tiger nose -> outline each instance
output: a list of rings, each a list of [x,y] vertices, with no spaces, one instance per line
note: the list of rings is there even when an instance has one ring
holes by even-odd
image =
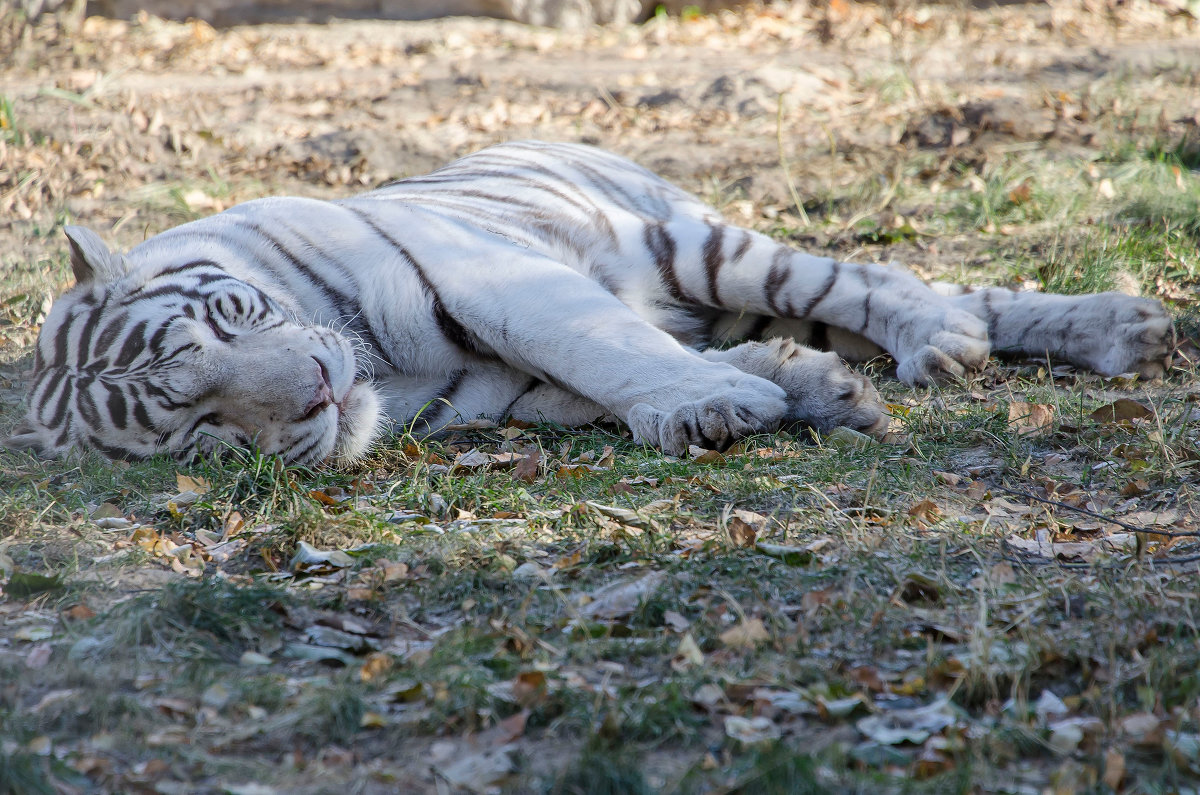
[[[302,419],[306,420],[314,418],[325,408],[334,402],[332,388],[328,371],[324,364],[319,360],[313,357],[319,371],[319,384],[314,395],[305,408]]]

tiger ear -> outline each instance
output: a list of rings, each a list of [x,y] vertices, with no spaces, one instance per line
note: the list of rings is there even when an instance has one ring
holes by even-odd
[[[106,283],[114,281],[128,272],[124,256],[110,251],[98,235],[85,227],[71,225],[64,228],[70,247],[70,261],[77,284]]]

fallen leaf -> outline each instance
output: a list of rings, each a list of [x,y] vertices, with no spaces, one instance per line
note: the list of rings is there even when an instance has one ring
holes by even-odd
[[[512,684],[512,693],[515,701],[523,707],[531,707],[545,699],[548,685],[546,676],[542,671],[534,670],[520,673],[514,680]]]
[[[471,449],[471,450],[458,454],[451,466],[451,471],[458,469],[470,469],[472,470],[485,468],[492,463],[492,458],[486,453],[477,449]]]
[[[1090,418],[1099,423],[1119,423],[1133,420],[1150,418],[1154,416],[1153,409],[1140,402],[1127,398],[1120,398],[1112,403],[1098,408],[1089,414]]]
[[[26,656],[24,663],[27,668],[34,669],[38,669],[43,667],[49,662],[52,652],[52,646],[48,643],[36,643]]]
[[[745,620],[725,631],[718,637],[725,646],[733,648],[754,648],[771,637],[761,619],[755,618]]]
[[[1027,178],[1008,191],[1008,198],[1011,203],[1018,205],[1026,203],[1032,198],[1033,186],[1033,182],[1032,178]]]
[[[941,519],[942,514],[936,503],[929,499],[925,499],[911,506],[907,514],[918,521],[918,525],[930,525],[934,524]]]
[[[765,527],[767,523],[767,517],[750,511],[736,510],[728,519],[726,525],[730,540],[735,547],[746,548],[754,547],[758,535]]]
[[[1104,784],[1114,791],[1119,791],[1125,777],[1126,765],[1124,754],[1114,748],[1110,748],[1105,751],[1104,770],[1102,780]]]
[[[1048,690],[1043,690],[1034,706],[1034,712],[1040,721],[1046,722],[1050,719],[1067,715],[1070,711],[1060,697]]]
[[[1176,763],[1194,773],[1200,773],[1200,734],[1176,731],[1168,729],[1164,734],[1163,745]]]
[[[109,519],[124,519],[124,514],[119,507],[110,503],[106,502],[101,504],[93,511],[92,511],[89,518],[94,521]]]
[[[821,695],[817,697],[817,712],[823,720],[838,720],[846,718],[858,711],[868,709],[869,703],[866,697],[861,692],[848,697],[837,699],[827,699]]]
[[[1041,434],[1052,427],[1054,415],[1054,405],[1014,401],[1009,405],[1008,426],[1020,436],[1028,436]]]
[[[675,652],[670,661],[671,668],[677,672],[682,672],[692,667],[702,665],[704,661],[704,654],[689,631],[683,635]]]
[[[536,447],[532,447],[525,456],[518,460],[512,471],[512,479],[526,483],[532,483],[536,481],[538,476],[541,459],[541,455],[540,450]]]
[[[1119,727],[1122,734],[1130,741],[1136,745],[1147,747],[1152,747],[1160,745],[1164,736],[1163,729],[1163,721],[1153,714],[1146,712],[1129,715],[1119,720]]]
[[[473,737],[473,742],[476,747],[485,750],[500,748],[508,745],[523,737],[531,710],[524,709],[502,720],[495,725]]]
[[[906,603],[922,602],[933,603],[940,602],[942,598],[938,581],[932,577],[916,571],[907,575],[901,583],[898,593],[899,598]]]
[[[879,442],[871,436],[844,426],[837,426],[823,436],[823,442],[827,445],[843,451],[856,450],[867,450],[878,446]]]
[[[378,729],[386,727],[387,723],[386,717],[379,713],[372,711],[365,711],[360,718],[360,728],[365,729]]]
[[[451,786],[476,793],[499,791],[499,785],[516,770],[509,748],[501,748],[491,751],[459,755],[452,763],[435,769]]]
[[[714,683],[705,683],[697,688],[691,697],[691,701],[695,704],[711,710],[725,700],[725,693],[721,686]]]
[[[181,473],[177,473],[176,478],[178,492],[192,492],[198,495],[204,494],[210,490],[210,485],[204,478],[191,476]]]
[[[605,619],[614,619],[626,617],[634,612],[640,604],[656,590],[665,578],[665,574],[659,570],[636,579],[613,583],[603,587],[589,595],[590,601],[581,608],[580,613],[584,618]]]
[[[956,723],[956,715],[948,698],[942,697],[927,705],[908,709],[891,709],[861,718],[855,724],[860,733],[880,744],[893,745],[902,743],[921,744],[934,734]]]
[[[386,652],[373,652],[368,654],[359,671],[360,681],[367,682],[372,681],[391,670],[394,664],[394,658]]]
[[[694,462],[700,464],[712,464],[725,462],[726,456],[717,450],[702,448],[695,445],[690,445],[688,449],[688,457]]]
[[[62,611],[62,616],[70,619],[74,621],[81,621],[88,620],[95,617],[96,613],[86,605],[82,604],[77,604]]]
[[[683,615],[673,610],[666,610],[663,615],[664,622],[673,630],[678,633],[684,633],[690,626],[690,621]]]
[[[299,541],[294,555],[289,565],[290,569],[296,573],[314,573],[352,566],[355,560],[347,553],[337,550],[320,550],[303,541]]]
[[[780,727],[770,720],[764,717],[748,718],[732,715],[725,718],[724,726],[726,735],[742,744],[751,746],[771,743],[779,739],[782,733]]]

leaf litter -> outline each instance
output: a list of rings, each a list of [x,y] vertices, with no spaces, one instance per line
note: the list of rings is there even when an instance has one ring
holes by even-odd
[[[583,745],[617,744],[662,789],[694,775],[716,792],[755,782],[754,759],[835,749],[819,770],[829,788],[973,773],[984,787],[1080,793],[1097,780],[1116,790],[1161,774],[1196,775],[1198,707],[1184,684],[1195,666],[1195,572],[1164,560],[1194,553],[1192,506],[1196,438],[1186,385],[1164,402],[1134,377],[1103,379],[1040,365],[990,368],[964,393],[888,394],[902,442],[892,446],[839,429],[813,445],[786,435],[666,461],[608,433],[583,442],[543,429],[464,423],[445,444],[405,441],[351,473],[278,472],[251,483],[235,468],[156,474],[162,491],[142,500],[136,465],[114,486],[81,469],[37,470],[9,455],[0,463],[33,498],[0,534],[0,661],[24,683],[14,702],[0,696],[6,759],[63,759],[71,770],[119,789],[187,791],[185,766],[144,758],[191,750],[252,766],[278,787],[230,779],[197,784],[236,792],[295,791],[336,781],[475,791],[551,784]],[[817,249],[868,245],[867,255],[975,278],[976,244],[933,233],[945,216],[915,206],[867,210],[871,232],[853,228],[854,199],[838,190],[893,155],[905,189],[992,198],[1008,217],[979,217],[970,238],[1021,242],[1057,177],[1025,174],[1020,145],[1089,147],[1087,193],[1110,203],[1132,188],[1084,127],[1113,122],[1119,142],[1180,134],[1195,88],[1156,66],[1151,88],[1137,58],[1147,36],[1162,50],[1190,23],[1183,4],[1110,3],[1106,19],[1077,3],[1046,9],[887,9],[838,2],[664,20],[633,30],[559,34],[466,21],[419,27],[240,29],[92,18],[68,45],[43,28],[31,36],[52,86],[16,62],[40,97],[14,86],[15,117],[31,131],[20,146],[4,126],[0,203],[14,250],[51,264],[59,246],[45,231],[64,208],[127,248],[153,229],[275,189],[325,195],[415,172],[499,137],[582,136],[629,154],[722,204],[730,217]],[[944,57],[966,64],[978,55],[994,71],[1039,69],[1058,85],[1006,106],[967,76],[946,91]],[[1108,83],[1085,89],[1057,70],[1064,58],[1112,66],[1171,110],[1147,127]],[[0,313],[4,345],[30,343],[50,289],[21,287]],[[743,163],[778,161],[782,138],[809,152],[804,227],[779,175]],[[154,83],[183,72],[267,87],[197,95],[211,111],[186,109]],[[123,702],[130,737],[78,719],[53,738],[40,728],[104,707],[102,693]],[[334,119],[353,156],[323,152],[315,128]],[[148,193],[164,171],[194,181],[165,204]],[[101,71],[116,77],[70,108],[47,92],[96,85]],[[1164,276],[1155,286],[1170,301],[1194,300],[1185,276]],[[593,50],[614,71],[546,69]],[[321,64],[360,68],[362,80],[330,88]],[[706,78],[670,72],[704,45]],[[1190,191],[1189,171],[1166,169],[1171,190]],[[729,52],[786,68],[728,66]],[[119,621],[122,605],[142,611],[132,634]],[[376,118],[393,106],[413,115],[401,125]],[[759,131],[782,108],[783,137]],[[390,145],[374,149],[369,138],[383,125]],[[1000,491],[1006,483],[1059,506]],[[179,674],[188,660],[208,675]],[[262,105],[262,90],[288,99]]]

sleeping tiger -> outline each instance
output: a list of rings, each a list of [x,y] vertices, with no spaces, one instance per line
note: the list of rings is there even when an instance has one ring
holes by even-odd
[[[1162,375],[1172,342],[1172,323],[1158,302],[1113,293],[1075,297],[990,289],[943,296],[901,269],[810,256],[726,222],[703,202],[622,157],[581,145],[518,141],[488,148],[435,171],[341,201],[266,197],[161,233],[121,255],[83,227],[66,228],[76,286],[55,302],[37,341],[28,411],[6,444],[51,456],[86,447],[114,459],[139,459],[164,451],[184,460],[232,446],[251,446],[299,464],[359,458],[389,424],[428,433],[465,420],[509,418],[574,426],[601,420],[624,422],[635,439],[679,455],[691,445],[722,449],[739,438],[800,422],[824,431],[842,425],[880,436],[889,420],[875,387],[837,357],[863,361],[885,351],[896,359],[898,378],[917,386],[982,368],[992,350],[1049,354],[1105,374]]]

